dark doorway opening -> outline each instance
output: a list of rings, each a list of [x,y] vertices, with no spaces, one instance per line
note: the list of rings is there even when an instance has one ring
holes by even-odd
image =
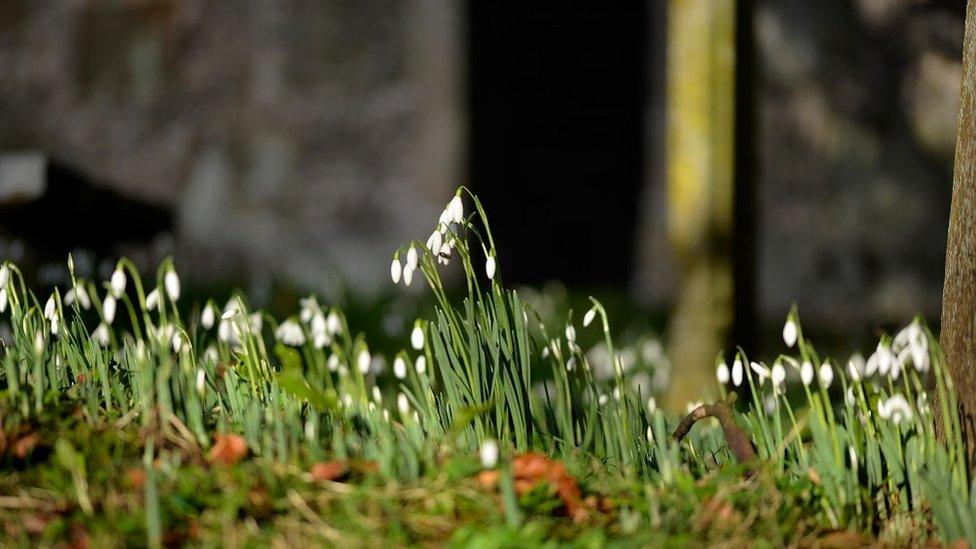
[[[630,283],[635,244],[635,226],[645,165],[645,113],[649,47],[647,3],[534,3],[472,1],[468,3],[468,88],[470,111],[470,180],[488,210],[507,282],[539,283],[556,278],[575,285],[622,287]]]

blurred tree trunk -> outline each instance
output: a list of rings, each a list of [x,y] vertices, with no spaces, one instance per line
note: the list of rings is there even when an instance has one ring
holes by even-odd
[[[976,2],[970,1],[967,7],[962,65],[962,80],[950,218],[948,235],[940,342],[944,350],[950,373],[957,389],[965,439],[970,457],[974,454],[975,445],[973,423],[976,412]]]

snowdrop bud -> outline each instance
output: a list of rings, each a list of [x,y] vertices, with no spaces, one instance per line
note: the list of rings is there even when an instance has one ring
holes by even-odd
[[[39,356],[43,353],[45,346],[44,334],[40,331],[35,332],[34,344],[34,348],[35,354]]]
[[[56,304],[53,294],[47,301],[44,308],[44,318],[50,319],[54,317],[56,310]]]
[[[332,335],[335,335],[341,332],[341,323],[337,313],[333,309],[329,314],[326,320],[326,324],[327,332]]]
[[[854,355],[849,359],[848,366],[848,371],[852,380],[857,381],[861,379],[865,365],[863,358],[859,355]]]
[[[497,444],[494,440],[488,439],[483,442],[479,450],[481,464],[484,469],[491,469],[495,467],[497,463],[499,455],[499,449]]]
[[[405,419],[409,414],[410,409],[408,397],[403,393],[399,393],[397,397],[397,407],[401,417]]]
[[[415,371],[419,374],[424,374],[426,370],[426,359],[424,355],[417,356],[415,363]]]
[[[340,364],[338,355],[332,353],[327,361],[327,367],[330,372],[337,372]]]
[[[773,365],[771,372],[771,377],[772,381],[775,386],[780,386],[784,382],[786,374],[784,368],[779,362]]]
[[[730,373],[727,364],[723,361],[718,364],[716,371],[716,376],[718,383],[723,385],[729,382],[730,377]]]
[[[126,285],[126,277],[124,272],[121,267],[117,267],[111,276],[110,281],[110,286],[113,293],[117,298],[124,293]]]
[[[400,282],[402,271],[402,266],[398,258],[399,257],[395,257],[391,263],[390,272],[391,278],[395,285]]]
[[[451,213],[450,221],[453,221],[454,223],[458,223],[462,222],[463,218],[463,205],[461,197],[459,195],[455,195],[455,197],[449,202],[448,208]]]
[[[609,397],[605,394],[600,394],[598,398],[598,403],[601,407],[602,406],[606,405],[609,400]]]
[[[821,385],[826,389],[831,385],[834,375],[833,370],[829,362],[824,362],[821,366],[819,370],[819,376]]]
[[[307,440],[311,442],[314,442],[316,438],[316,432],[315,425],[310,419],[305,422],[304,429],[304,434]]]
[[[657,409],[656,404],[656,399],[653,397],[649,397],[647,401],[647,408],[649,413],[653,415]]]
[[[365,348],[361,349],[357,356],[357,367],[360,373],[364,375],[368,373],[372,359],[372,358],[367,348],[363,347]]]
[[[576,338],[576,332],[574,327],[572,324],[568,324],[565,330],[565,334],[567,341],[571,342],[575,342]]]
[[[372,389],[372,397],[374,401],[378,404],[382,403],[382,394],[378,386],[373,386]]]
[[[815,374],[813,365],[808,361],[804,361],[801,367],[800,373],[802,382],[805,386],[809,386],[813,379]]]
[[[856,399],[853,391],[853,387],[849,387],[845,394],[845,401],[848,405],[853,406],[856,404]]]
[[[586,313],[583,318],[583,326],[588,327],[592,322],[596,316],[596,312],[595,308],[590,308]]]
[[[197,370],[196,381],[195,385],[197,393],[201,396],[204,396],[206,387],[205,383],[206,379],[205,376],[205,372],[202,368]]]
[[[205,329],[211,329],[215,322],[215,314],[214,307],[209,303],[205,305],[203,310],[201,314],[201,326]]]
[[[2,287],[0,290],[0,313],[5,312],[8,302],[8,298],[7,291],[6,287]]]
[[[404,268],[403,277],[404,285],[409,287],[411,285],[414,273],[416,269],[412,267],[408,266]]]
[[[411,345],[414,350],[422,350],[424,346],[424,333],[419,323],[415,323],[410,337]]]
[[[116,310],[116,304],[117,306],[116,298],[112,295],[107,295],[103,303],[103,319],[105,323],[110,324],[114,321]]]
[[[51,335],[57,335],[59,327],[59,317],[55,314],[50,320],[50,331]]]
[[[741,360],[738,358],[736,358],[733,363],[731,374],[731,378],[734,386],[737,387],[741,385],[743,377],[743,366]]]
[[[9,279],[10,270],[7,264],[3,264],[0,268],[0,287],[5,287]]]
[[[783,339],[787,346],[791,348],[794,346],[797,340],[798,333],[797,326],[791,317],[786,322],[783,329]]]
[[[158,287],[146,295],[146,308],[148,311],[152,311],[156,309],[158,305],[159,299],[159,292]]]
[[[406,363],[401,356],[397,356],[394,360],[393,367],[393,372],[395,377],[402,380],[406,378]]]
[[[411,245],[407,252],[406,261],[406,269],[413,270],[417,268],[418,264],[418,254],[414,246]]]
[[[169,299],[174,302],[179,299],[181,291],[181,286],[179,278],[175,268],[171,265],[164,275],[164,286]]]
[[[109,341],[109,335],[107,325],[103,323],[98,325],[98,326],[95,330],[91,335],[91,339],[96,342],[103,347],[107,345]]]
[[[654,442],[654,435],[651,426],[648,426],[646,431],[646,435],[648,443],[649,444],[653,444]]]
[[[495,274],[496,268],[496,261],[494,256],[490,255],[486,260],[485,268],[486,274],[489,280],[493,280]]]
[[[571,356],[568,360],[566,364],[566,369],[570,372],[574,370],[576,365],[576,358]]]

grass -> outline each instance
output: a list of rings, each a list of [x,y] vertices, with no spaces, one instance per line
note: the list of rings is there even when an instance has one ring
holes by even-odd
[[[741,404],[734,417],[756,448],[759,463],[737,464],[715,422],[703,421],[680,443],[668,436],[679,419],[653,406],[654,374],[667,368],[659,354],[616,346],[603,304],[593,299],[582,314],[553,319],[502,283],[503,259],[495,249],[486,215],[476,197],[461,188],[426,243],[411,241],[395,252],[390,274],[397,283],[425,281],[437,304],[398,352],[381,360],[338,307],[326,307],[309,297],[294,317],[280,320],[250,308],[242,295],[222,305],[205,301],[191,314],[179,306],[179,278],[170,260],[160,265],[151,292],[126,259],[103,287],[74,277],[65,294],[57,291],[43,303],[26,287],[16,265],[6,264],[0,273],[0,310],[12,328],[1,357],[0,522],[8,545],[58,544],[130,545],[439,544],[487,547],[539,545],[772,545],[879,540],[898,545],[976,539],[976,514],[951,384],[938,345],[920,319],[879,345],[867,361],[856,357],[841,363],[822,358],[803,336],[797,312],[791,310],[783,336],[790,351],[768,364],[753,363],[742,353],[715,359],[723,393],[735,391]],[[548,482],[524,483],[513,458],[533,452],[548,455],[581,489],[585,513],[568,513],[569,501]],[[440,272],[461,265],[463,296],[448,294]],[[595,331],[602,341],[596,350],[580,348],[577,332]],[[500,460],[479,459],[479,450],[498,445]],[[341,464],[342,475],[316,474],[322,464]],[[482,469],[497,471],[498,484],[483,483]],[[638,374],[633,361],[657,365]]]

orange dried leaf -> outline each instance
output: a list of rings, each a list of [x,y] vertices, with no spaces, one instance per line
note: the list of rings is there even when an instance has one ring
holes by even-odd
[[[310,469],[310,473],[313,479],[317,481],[335,481],[346,476],[349,469],[348,464],[343,460],[331,460],[333,461],[322,462],[314,464]]]
[[[13,444],[13,455],[19,459],[23,459],[33,452],[34,448],[40,443],[40,437],[36,432],[32,432],[20,438]]]
[[[207,454],[207,461],[212,464],[218,464],[228,466],[235,464],[239,461],[247,454],[248,450],[247,442],[243,437],[233,434],[218,434],[215,435],[215,442],[213,446]]]

